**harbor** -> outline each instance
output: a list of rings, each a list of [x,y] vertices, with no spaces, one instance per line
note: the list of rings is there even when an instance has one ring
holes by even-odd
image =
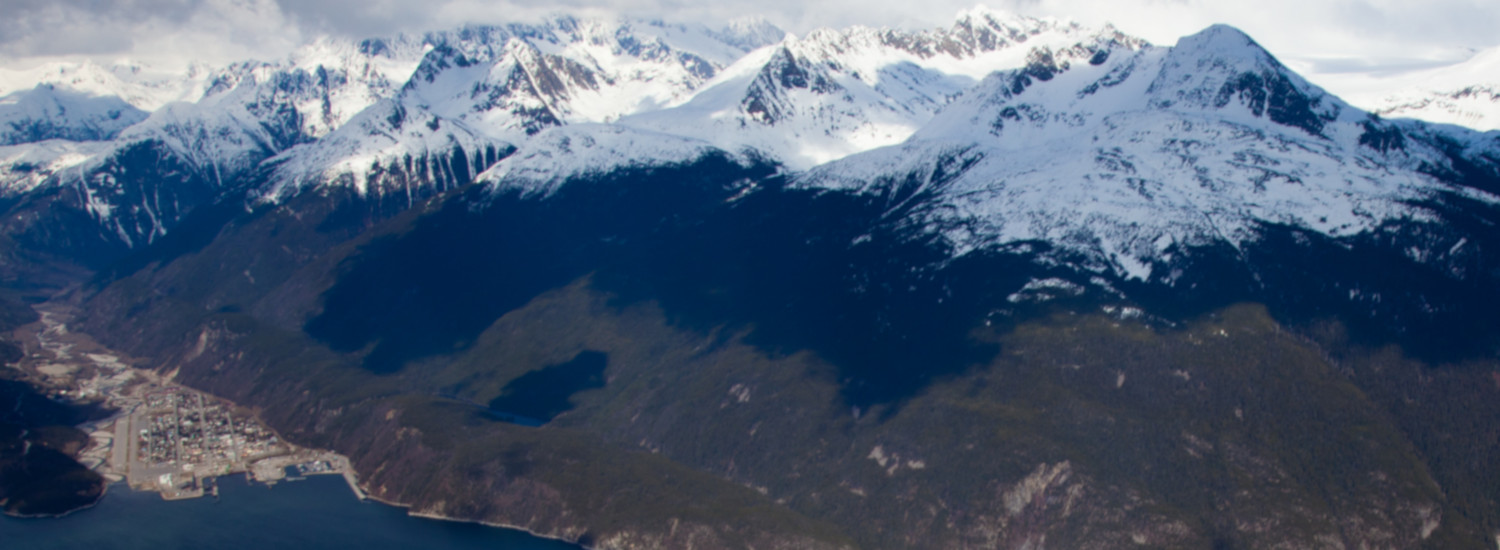
[[[347,458],[332,452],[302,448],[286,442],[256,418],[254,412],[212,395],[180,385],[153,370],[133,368],[126,358],[67,328],[71,311],[64,305],[48,303],[36,305],[42,320],[16,330],[16,340],[26,343],[26,357],[14,367],[18,375],[60,402],[90,403],[115,412],[108,417],[78,426],[91,436],[78,461],[113,482],[125,482],[134,491],[157,492],[166,500],[192,499],[218,493],[217,477],[245,472],[254,481],[269,484],[316,475],[341,475],[360,498],[365,498]]]

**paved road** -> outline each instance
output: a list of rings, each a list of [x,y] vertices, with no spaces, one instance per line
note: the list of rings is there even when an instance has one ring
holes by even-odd
[[[115,434],[111,447],[112,456],[110,464],[114,473],[123,477],[128,477],[129,467],[129,458],[133,452],[133,448],[137,439],[132,432],[131,419],[134,414],[127,413],[116,419],[115,424]]]

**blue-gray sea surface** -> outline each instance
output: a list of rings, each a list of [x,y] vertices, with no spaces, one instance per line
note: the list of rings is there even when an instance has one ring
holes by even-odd
[[[240,476],[220,478],[220,497],[169,502],[152,493],[130,491],[124,484],[114,484],[97,506],[60,518],[22,519],[0,516],[0,547],[8,549],[136,549],[214,548],[223,550],[281,548],[346,548],[379,549],[430,548],[528,550],[578,550],[577,546],[535,537],[520,531],[407,516],[403,509],[357,499],[341,477],[324,475],[268,487],[249,483]]]

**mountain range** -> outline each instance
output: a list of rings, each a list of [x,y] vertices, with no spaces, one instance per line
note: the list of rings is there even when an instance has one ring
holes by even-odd
[[[510,525],[594,547],[983,548],[1339,548],[1500,547],[1500,259],[1500,133],[1481,124],[1495,104],[1482,79],[1454,76],[1369,112],[1300,77],[1240,30],[1218,24],[1164,47],[1105,28],[974,8],[942,30],[821,29],[799,38],[756,19],[718,28],[653,21],[569,18],[350,42],[323,39],[280,61],[243,63],[166,78],[125,67],[76,66],[1,73],[0,206],[7,208],[0,275],[15,293],[79,304],[78,330],[180,381],[253,407],[286,438],[348,454],[370,494],[426,513]],[[1483,75],[1484,55],[1448,74]]]

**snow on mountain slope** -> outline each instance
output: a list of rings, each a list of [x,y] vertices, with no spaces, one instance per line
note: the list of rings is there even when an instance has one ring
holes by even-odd
[[[99,97],[115,96],[138,109],[149,112],[169,103],[180,101],[193,101],[202,95],[212,71],[203,65],[193,65],[181,72],[133,63],[124,63],[105,66],[91,61],[73,63],[57,62],[21,70],[0,68],[0,95],[29,90],[41,85],[50,85],[56,88]]]
[[[1413,118],[1426,121],[1459,125],[1483,131],[1500,130],[1500,83],[1485,83],[1429,93],[1424,97],[1413,98],[1398,96],[1386,100],[1386,105],[1376,109],[1377,113],[1390,117]]]
[[[201,96],[191,101],[171,101],[114,136],[113,144],[81,167],[81,171],[70,184],[86,185],[98,179],[88,174],[119,162],[118,156],[138,151],[145,142],[160,154],[168,154],[200,178],[217,186],[225,185],[269,157],[293,145],[308,142],[332,130],[359,111],[383,97],[392,95],[414,68],[422,49],[419,43],[405,47],[406,61],[400,59],[401,48],[384,47],[376,51],[350,43],[323,41],[303,49],[289,61],[274,63],[244,62],[207,74]]]
[[[141,142],[158,142],[211,179],[222,184],[255,166],[262,160],[308,137],[302,134],[302,117],[286,103],[276,101],[276,85],[261,86],[254,75],[243,80],[231,84],[225,79],[196,103],[172,103],[154,112],[144,121],[125,130],[115,140],[117,150],[128,149]]]
[[[394,95],[426,50],[419,39],[397,38],[380,44],[321,41],[301,50],[285,62],[242,62],[211,73],[200,99],[168,103],[150,114],[146,119],[123,130],[105,149],[49,182],[74,189],[78,207],[96,218],[105,231],[129,247],[149,243],[167,234],[183,216],[202,203],[212,201],[241,182],[266,160],[296,145],[313,142],[344,124],[346,120],[384,97]]]
[[[0,146],[0,197],[11,197],[31,191],[65,170],[77,166],[111,146],[107,141],[79,142],[63,140],[49,140],[40,142],[6,146]]]
[[[764,18],[755,17],[732,19],[722,30],[710,31],[710,35],[723,43],[747,52],[780,42],[786,38],[787,33]]]
[[[154,111],[147,119],[122,131],[107,148],[71,170],[62,172],[48,184],[67,187],[72,191],[61,196],[96,219],[104,234],[130,248],[151,243],[166,235],[181,219],[199,205],[215,201],[264,160],[293,145],[314,139],[306,133],[308,116],[297,108],[299,100],[328,96],[330,82],[314,80],[306,70],[282,70],[268,64],[242,64],[218,73],[203,98],[194,103],[174,102]]]
[[[759,160],[753,157],[731,154],[701,140],[608,124],[577,124],[550,129],[530,140],[513,154],[479,176],[479,181],[488,186],[492,194],[515,190],[525,197],[547,197],[569,182],[583,178],[598,178],[614,173],[640,169],[650,169],[689,164],[716,155],[742,166],[750,166]]]
[[[274,202],[324,186],[346,186],[361,194],[403,195],[410,200],[477,179],[548,194],[564,181],[617,169],[686,163],[719,154],[743,165],[776,162],[793,171],[812,170],[795,185],[858,190],[890,197],[893,216],[942,230],[957,252],[1033,239],[1057,242],[1088,257],[1093,267],[1146,279],[1173,246],[1251,240],[1259,223],[1284,223],[1339,236],[1365,231],[1391,218],[1427,219],[1430,213],[1410,204],[1450,190],[1489,200],[1483,192],[1446,186],[1427,174],[1464,173],[1454,155],[1490,166],[1500,161],[1495,137],[1368,116],[1297,77],[1238,31],[1219,26],[1162,49],[1114,31],[976,9],[962,14],[951,28],[914,32],[859,27],[793,38],[763,21],[744,21],[722,29],[629,20],[559,17],[537,25],[486,26],[360,42],[322,40],[274,63],[247,62],[193,76],[168,89],[202,89],[200,98],[167,103],[102,147],[48,143],[33,150],[14,149],[0,183],[15,191],[49,184],[73,186],[82,207],[126,243],[143,244],[163,235],[194,205],[238,184],[255,186],[253,197]],[[128,70],[76,69],[76,82],[113,85],[122,99],[133,93]]]
[[[455,45],[441,44],[428,54],[414,76],[402,90],[403,99],[446,118],[457,120],[485,129],[494,136],[518,140],[550,126],[562,124],[564,117],[572,116],[571,101],[580,94],[597,95],[604,78],[592,69],[571,59],[543,53],[525,40],[510,38],[498,43],[474,42]]]
[[[399,171],[404,174],[396,187],[409,190],[420,182],[394,167],[411,164],[410,158],[450,158],[457,152],[475,174],[496,162],[496,154],[548,128],[565,124],[607,121],[626,114],[682,100],[731,61],[745,54],[740,44],[756,44],[775,28],[762,25],[716,32],[706,28],[620,19],[594,20],[560,17],[540,25],[473,27],[425,36],[424,42],[430,46],[410,78],[388,104],[379,105],[357,125],[316,142],[300,146],[271,161],[276,165],[273,187],[262,192],[263,197],[275,200],[311,186],[349,184],[361,193],[385,188],[377,182]],[[428,123],[393,124],[406,115],[432,120]],[[469,181],[467,175],[451,181]]]
[[[213,73],[203,95],[193,103],[213,105],[205,111],[242,109],[254,117],[285,128],[278,129],[289,142],[309,141],[326,135],[366,108],[383,99],[395,96],[417,68],[428,48],[423,38],[400,36],[388,40],[355,42],[325,38],[300,49],[285,60],[273,62],[246,62],[234,64]],[[296,118],[295,126],[277,120]]]
[[[547,126],[577,122],[606,122],[624,115],[657,108],[683,99],[727,64],[744,55],[744,50],[718,40],[710,29],[623,20],[583,20],[564,16],[539,26],[475,27],[428,37],[435,47],[403,91],[442,116],[467,121],[492,130],[498,136],[530,135]]]
[[[242,183],[260,183],[256,195],[275,201],[304,189],[325,185],[351,185],[358,192],[398,193],[413,197],[465,183],[513,148],[508,144],[558,124],[602,120],[684,99],[699,85],[773,31],[761,24],[715,32],[709,28],[623,20],[583,20],[562,16],[542,25],[466,28],[450,32],[359,42],[324,40],[298,51],[288,61],[239,63],[201,76],[201,97],[164,103],[144,120],[125,129],[106,147],[81,162],[72,155],[57,155],[75,168],[41,181],[73,190],[60,196],[95,218],[107,234],[130,247],[152,242],[166,234],[191,209]],[[99,78],[74,80],[107,88],[129,88],[115,72],[86,65]],[[41,178],[22,161],[8,188],[32,189]],[[356,118],[361,122],[341,133],[342,126]],[[270,181],[245,182],[269,174]]]
[[[317,142],[294,148],[268,161],[273,168],[268,187],[257,190],[258,200],[276,202],[304,189],[325,185],[347,187],[359,194],[406,195],[409,204],[416,199],[470,182],[485,168],[495,163],[514,148],[507,143],[493,139],[459,121],[443,118],[396,99],[386,99],[363,111],[352,120]]]
[[[1369,92],[1353,99],[1379,115],[1394,118],[1413,118],[1432,122],[1459,125],[1483,131],[1500,130],[1500,47],[1480,52],[1462,63],[1400,76],[1385,84],[1379,92]]]
[[[1212,242],[1238,245],[1255,238],[1262,223],[1284,224],[1337,237],[1369,231],[1391,220],[1421,221],[1435,218],[1421,203],[1451,192],[1494,202],[1493,195],[1439,181],[1417,169],[1448,165],[1446,153],[1420,138],[1428,127],[1391,125],[1352,108],[1288,71],[1242,32],[1217,25],[1180,41],[1174,48],[1116,48],[1086,64],[1059,65],[1038,61],[1023,69],[992,75],[901,145],[867,152],[816,168],[794,183],[801,187],[855,190],[887,199],[891,218],[912,226],[941,231],[957,256],[982,248],[1034,241],[1048,242],[1065,254],[1080,255],[1086,268],[1143,280],[1172,281],[1172,254]],[[1492,152],[1500,150],[1493,136],[1459,132],[1446,138]]]
[[[1015,16],[978,8],[962,14],[950,29],[915,32],[857,27],[842,31],[820,29],[801,39],[791,39],[743,58],[684,105],[624,119],[620,123],[664,132],[681,133],[711,141],[726,149],[758,148],[798,170],[862,151],[903,141],[952,98],[992,71],[1023,66],[1031,56],[1057,56],[1076,61],[1086,60],[1096,50],[1117,45],[1138,47],[1143,43],[1108,28],[1095,32],[1072,23]]]
[[[415,71],[427,49],[425,41],[418,37],[403,35],[394,38],[376,41],[354,42],[324,38],[298,50],[284,63],[273,67],[281,73],[273,77],[262,76],[260,81],[277,84],[281,101],[290,101],[303,118],[303,134],[313,137],[321,137],[336,129],[366,108],[384,99],[395,95]]]
[[[52,84],[42,84],[30,90],[15,92],[0,98],[0,145],[12,145],[54,139],[64,139],[76,141],[94,141],[111,139],[127,127],[145,119],[147,114],[116,97],[97,97],[74,91],[58,89]]]

